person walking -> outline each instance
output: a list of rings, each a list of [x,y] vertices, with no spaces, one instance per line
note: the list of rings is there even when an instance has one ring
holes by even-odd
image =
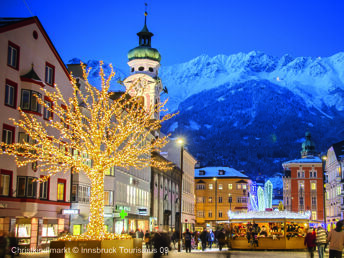
[[[209,245],[209,249],[213,248],[212,247],[212,245],[215,239],[214,233],[213,233],[212,229],[210,229],[208,234],[207,239]]]
[[[327,241],[330,242],[329,251],[329,258],[341,258],[342,256],[342,252],[344,245],[344,233],[342,230],[343,225],[343,221],[338,221],[336,225],[336,228],[330,232],[327,238]]]
[[[171,238],[173,245],[174,249],[176,249],[175,245],[176,243],[176,241],[177,243],[179,239],[179,235],[178,231],[175,231],[174,229],[174,231]]]
[[[185,245],[186,253],[189,251],[191,254],[191,245],[192,235],[189,231],[189,229],[186,229],[186,232],[184,234]]]
[[[313,230],[309,229],[304,241],[304,244],[307,246],[308,250],[309,253],[311,258],[314,258],[314,252],[316,245],[316,237],[314,233],[313,235]]]
[[[324,251],[327,240],[326,241],[327,236],[325,231],[320,225],[317,229],[316,238],[316,246],[317,244],[319,258],[324,258]]]
[[[208,233],[205,227],[204,229],[200,235],[200,239],[202,243],[202,251],[205,251],[207,242],[207,240]]]
[[[222,251],[222,249],[226,242],[226,241],[225,237],[226,239],[225,231],[223,228],[222,230],[218,232],[218,241],[219,251]]]

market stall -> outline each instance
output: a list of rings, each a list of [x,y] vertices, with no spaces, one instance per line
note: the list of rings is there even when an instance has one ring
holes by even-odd
[[[283,249],[305,249],[304,240],[305,237],[309,228],[310,212],[301,213],[297,213],[286,211],[252,211],[245,213],[237,213],[229,212],[229,216],[231,245],[232,249]]]

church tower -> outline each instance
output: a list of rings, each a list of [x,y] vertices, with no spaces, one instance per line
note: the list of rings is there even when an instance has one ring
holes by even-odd
[[[145,11],[145,17],[143,29],[139,32],[137,34],[139,38],[139,45],[128,52],[128,64],[130,68],[130,76],[126,78],[123,82],[127,89],[132,87],[129,92],[130,95],[135,95],[141,97],[145,108],[148,109],[159,103],[160,103],[160,93],[164,89],[158,76],[158,72],[160,65],[161,56],[158,50],[151,47],[151,39],[153,35],[147,28],[147,11]],[[160,114],[157,112],[153,115],[152,119],[159,119]]]
[[[317,154],[316,150],[315,149],[315,145],[312,139],[311,138],[311,133],[307,131],[305,135],[306,139],[302,144],[301,157],[304,158],[308,157],[309,156],[316,156]]]

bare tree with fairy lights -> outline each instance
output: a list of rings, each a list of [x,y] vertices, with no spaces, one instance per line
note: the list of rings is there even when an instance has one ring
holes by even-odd
[[[29,137],[31,141],[19,142],[10,144],[2,143],[2,154],[14,156],[19,168],[36,162],[38,171],[45,176],[37,180],[43,182],[58,173],[75,173],[84,172],[91,181],[90,214],[87,232],[79,236],[65,236],[65,240],[92,240],[115,239],[121,238],[121,236],[106,232],[104,228],[104,172],[112,167],[133,168],[140,169],[149,166],[167,169],[171,165],[163,161],[158,161],[151,158],[152,151],[158,151],[169,141],[167,136],[159,138],[152,137],[152,133],[161,127],[161,123],[172,117],[176,114],[168,114],[159,119],[152,119],[154,113],[162,111],[166,103],[159,103],[149,108],[143,108],[140,96],[129,96],[130,88],[117,99],[111,99],[110,82],[115,74],[111,65],[111,74],[106,79],[101,61],[100,73],[102,86],[101,91],[90,85],[87,79],[90,71],[82,64],[85,83],[85,92],[79,89],[76,79],[71,76],[71,82],[73,89],[73,94],[69,99],[65,99],[57,85],[52,93],[43,88],[43,93],[51,102],[51,106],[36,96],[38,102],[53,115],[53,119],[46,121],[38,120],[36,115],[25,113],[19,108],[22,117],[18,121],[11,119],[14,125],[22,129]],[[51,130],[57,133],[48,135]]]

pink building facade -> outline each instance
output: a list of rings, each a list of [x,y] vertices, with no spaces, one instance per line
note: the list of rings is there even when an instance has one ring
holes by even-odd
[[[34,94],[48,102],[50,101],[44,95],[41,89],[54,90],[54,83],[58,84],[64,96],[71,96],[72,90],[68,72],[60,57],[37,17],[18,19],[0,19],[0,69],[0,124],[3,142],[11,143],[30,139],[20,128],[15,128],[9,118],[19,119],[21,115],[17,108],[20,107],[25,112],[33,114],[41,121],[59,118],[52,117],[50,113],[37,103]],[[69,215],[63,215],[63,210],[70,208],[70,174],[58,174],[41,185],[33,180],[45,176],[36,169],[36,163],[29,166],[17,168],[13,158],[5,155],[0,155],[0,230],[10,233],[15,233],[19,240],[19,245],[23,248],[44,248],[63,231],[69,228]]]

